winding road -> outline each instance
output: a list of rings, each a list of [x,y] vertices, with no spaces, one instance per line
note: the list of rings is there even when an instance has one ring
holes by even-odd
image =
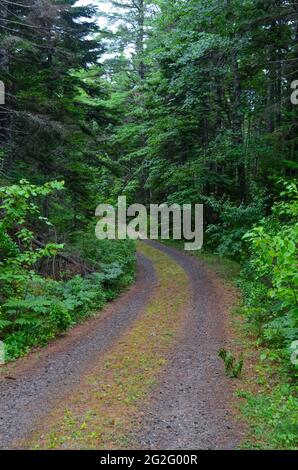
[[[142,406],[142,412],[134,433],[134,446],[147,449],[233,449],[239,445],[241,434],[239,426],[234,420],[231,403],[232,395],[230,380],[225,377],[222,364],[218,358],[218,351],[225,341],[225,320],[231,299],[215,275],[196,258],[172,248],[153,242],[148,242],[149,246],[182,268],[189,281],[189,297],[187,305],[183,305],[183,323],[168,349],[167,358],[162,373]],[[130,329],[136,320],[142,316],[159,283],[153,261],[140,252],[138,256],[137,278],[134,285],[108,306],[97,316],[74,328],[63,337],[56,340],[47,348],[0,368],[0,449],[27,448],[21,443],[41,424],[58,404],[64,402],[71,391],[80,387],[84,377],[92,370],[94,363],[108,351],[113,350]],[[175,275],[171,281],[175,292]],[[173,295],[173,289],[168,295]]]

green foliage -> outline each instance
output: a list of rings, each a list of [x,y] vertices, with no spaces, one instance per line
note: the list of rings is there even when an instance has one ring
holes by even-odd
[[[249,249],[249,257],[244,265],[241,278],[238,283],[244,293],[244,304],[243,311],[248,322],[249,329],[257,336],[259,345],[267,346],[267,350],[261,354],[262,365],[258,368],[261,382],[262,371],[265,367],[265,384],[273,377],[274,386],[258,394],[244,392],[241,396],[246,399],[243,409],[244,414],[248,417],[254,435],[250,440],[249,448],[284,449],[296,449],[298,444],[298,425],[296,409],[298,405],[297,396],[297,365],[291,363],[291,343],[297,339],[298,331],[298,314],[297,297],[298,293],[297,262],[297,246],[298,226],[297,222],[298,202],[297,184],[293,181],[284,183],[284,189],[281,194],[281,200],[274,204],[270,215],[262,220],[243,237]]]
[[[131,240],[99,240],[94,237],[94,226],[91,224],[88,232],[76,232],[75,237],[75,241],[69,246],[69,250],[75,252],[80,252],[82,256],[94,270],[99,271],[104,285],[107,290],[106,293],[110,299],[114,298],[121,288],[132,283],[134,279],[136,260],[135,252],[136,248],[135,242]]]
[[[241,353],[239,360],[236,360],[232,353],[230,351],[226,351],[224,348],[220,349],[220,350],[218,354],[220,358],[224,361],[225,367],[225,371],[228,376],[232,378],[239,378],[242,372],[244,362],[243,358],[243,354]]]
[[[28,221],[28,216],[33,214],[37,218],[48,224],[48,220],[40,215],[38,206],[30,200],[46,196],[57,190],[63,189],[63,184],[55,181],[47,183],[39,187],[31,184],[25,180],[21,180],[20,183],[0,188],[1,211],[0,230],[0,239],[1,243],[0,247],[1,259],[0,263],[1,271],[0,276],[1,296],[3,299],[17,295],[21,298],[24,296],[32,279],[35,274],[32,268],[35,263],[42,258],[55,255],[64,245],[49,243],[41,248],[34,248],[34,232],[27,227]]]
[[[249,420],[252,425],[252,430],[249,441],[244,448],[254,449],[271,450],[297,450],[298,443],[297,434],[298,423],[296,410],[298,406],[297,394],[293,393],[293,388],[290,384],[282,383],[273,387],[270,393],[261,393],[257,394],[249,392],[243,392],[238,394],[245,399],[245,403],[242,408],[244,414]]]
[[[298,290],[297,260],[297,250],[298,228],[297,218],[298,208],[298,195],[296,183],[285,183],[285,189],[281,194],[284,200],[274,205],[270,216],[262,220],[260,224],[246,234],[243,239],[248,243],[250,251],[250,258],[243,273],[247,278],[251,280],[246,289],[248,300],[248,313],[256,322],[260,322],[262,326],[264,339],[271,342],[287,346],[298,337],[298,306],[297,302]]]
[[[56,281],[33,274],[27,284],[27,290],[24,297],[11,298],[1,305],[0,316],[0,339],[5,342],[6,360],[13,359],[27,352],[33,346],[46,344],[58,334],[63,332],[77,323],[82,321],[93,313],[101,310],[107,301],[113,299],[123,288],[131,283],[134,278],[135,261],[134,245],[130,245],[130,249],[124,248],[130,257],[130,263],[128,264],[117,261],[117,253],[122,249],[115,249],[114,256],[110,253],[108,258],[115,260],[109,264],[103,263],[101,272],[96,272],[85,277],[78,275],[67,281]],[[112,244],[117,242],[110,242],[110,251],[114,250]]]
[[[145,28],[151,35],[144,34],[145,48],[130,59],[119,55],[116,69],[111,75],[111,95],[105,104],[116,118],[109,128],[104,150],[122,167],[122,177],[109,176],[114,185],[102,185],[109,196],[122,192],[148,202],[201,202],[205,196],[232,208],[222,207],[228,218],[219,222],[211,203],[206,205],[206,222],[211,225],[213,248],[218,242],[220,253],[239,256],[243,246],[242,235],[263,216],[269,200],[264,200],[264,189],[272,198],[278,195],[277,178],[291,174],[297,165],[297,134],[295,130],[297,107],[289,107],[289,87],[294,73],[296,11],[286,1],[263,3],[230,1],[225,3],[214,1],[191,0],[187,2],[156,1],[157,8],[151,10],[147,1]],[[133,42],[140,29],[136,20],[115,32],[111,39],[115,48],[123,48],[131,36]],[[116,22],[121,18],[134,18],[138,2],[126,2],[118,13],[111,11],[108,16]],[[135,64],[140,59],[144,60],[145,75],[141,81],[136,73]],[[223,225],[231,223],[221,238],[219,233]],[[287,71],[281,67],[280,63],[288,63]],[[105,170],[102,178],[108,179]],[[284,21],[285,10],[288,20]]]
[[[0,324],[0,337],[5,343],[6,360],[13,359],[25,353],[33,346],[45,344],[54,337],[101,308],[109,300],[115,297],[121,289],[131,283],[134,278],[135,260],[135,244],[130,241],[98,241],[93,232],[76,234],[78,242],[71,247],[79,249],[81,253],[94,267],[95,272],[85,277],[77,275],[68,280],[59,282],[39,275],[34,270],[37,260],[55,255],[64,245],[49,243],[42,248],[34,249],[33,244],[35,235],[28,227],[28,219],[33,216],[44,224],[49,224],[47,219],[39,216],[39,208],[31,199],[48,196],[54,191],[62,189],[64,184],[56,182],[47,183],[41,187],[32,185],[26,181],[22,181],[17,185],[0,188],[2,215],[0,249],[2,254],[0,280],[1,289]]]
[[[246,246],[243,238],[249,229],[262,218],[265,210],[265,201],[262,194],[258,194],[249,205],[241,204],[237,206],[228,201],[221,200],[217,200],[213,197],[205,197],[204,199],[207,205],[217,216],[217,224],[209,224],[206,230],[206,246],[214,250],[220,255],[239,260],[243,256],[246,251]]]

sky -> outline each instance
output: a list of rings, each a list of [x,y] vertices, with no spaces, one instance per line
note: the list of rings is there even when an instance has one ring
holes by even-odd
[[[114,7],[112,7],[111,3],[107,0],[108,1],[94,0],[78,0],[76,4],[75,3],[76,6],[87,5],[93,4],[99,7],[98,10],[107,13],[113,8],[113,12],[118,10]],[[108,24],[107,19],[99,14],[97,20],[97,22],[100,28],[105,28]],[[132,56],[134,50],[133,47],[128,46],[125,51],[125,55],[128,57]],[[103,54],[99,61],[99,62],[103,62],[107,59],[114,57],[114,54]],[[114,30],[118,29],[116,25],[109,25],[109,29],[113,31]]]
[[[77,1],[76,6],[86,5],[90,4],[94,4],[100,7],[100,11],[107,12],[108,12],[111,7],[111,4],[107,1],[103,2],[99,0],[78,0],[78,3]],[[106,18],[99,16],[97,22],[101,28],[105,27],[107,24]]]

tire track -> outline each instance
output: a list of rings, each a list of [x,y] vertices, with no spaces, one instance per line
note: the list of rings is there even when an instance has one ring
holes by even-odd
[[[225,343],[225,336],[224,332],[226,309],[232,307],[224,302],[224,288],[197,258],[193,257],[186,253],[154,242],[147,242],[152,246],[160,250],[168,255],[185,270],[191,280],[192,288],[191,306],[189,311],[184,313],[188,316],[185,329],[176,345],[159,387],[152,395],[150,406],[143,411],[147,418],[143,422],[138,441],[141,448],[167,450],[181,449],[185,450],[212,449],[235,449],[241,437],[240,425],[234,421],[231,409],[232,388],[230,379],[225,376],[222,363],[218,356],[218,351]]]

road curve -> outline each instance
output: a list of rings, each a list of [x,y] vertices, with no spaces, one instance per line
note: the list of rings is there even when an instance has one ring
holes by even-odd
[[[162,450],[167,449],[232,449],[237,447],[241,438],[239,427],[235,422],[231,410],[231,381],[225,377],[222,364],[218,358],[218,351],[225,341],[224,329],[227,305],[224,299],[225,289],[215,277],[198,259],[180,251],[152,242],[148,242],[152,247],[165,253],[187,273],[191,287],[191,296],[188,309],[183,314],[185,318],[183,331],[179,332],[172,346],[169,358],[159,383],[143,406],[140,420],[141,428],[137,429],[133,440],[139,448]],[[157,287],[156,273],[152,264],[144,255],[138,255],[138,269],[137,280],[132,288],[106,307],[97,318],[91,319],[71,330],[65,337],[54,342],[47,348],[0,369],[0,449],[16,448],[18,442],[31,434],[37,424],[48,415],[57,403],[63,403],[63,398],[74,388],[78,388],[84,377],[100,357],[114,345],[144,311]]]
[[[143,421],[138,440],[141,448],[162,450],[227,449],[233,449],[238,446],[241,438],[241,426],[234,421],[231,409],[232,392],[231,387],[231,379],[226,378],[223,369],[223,365],[218,356],[218,351],[225,343],[225,334],[224,330],[227,311],[231,306],[226,304],[224,299],[227,289],[203,264],[199,259],[184,252],[150,241],[149,244],[167,254],[187,272],[192,286],[192,296],[185,328],[172,354],[158,389],[153,392],[150,406],[143,412],[147,418]]]
[[[120,335],[127,330],[135,318],[140,314],[150,298],[155,285],[155,273],[151,262],[142,255],[138,255],[137,279],[132,288],[110,304],[95,318],[88,320],[83,324],[75,327],[63,338],[55,341],[47,348],[0,369],[0,449],[8,449],[14,447],[14,442],[31,433],[37,423],[48,414],[55,405],[59,401],[75,386],[79,384],[81,375],[88,371],[89,364],[93,365],[95,356],[102,355],[117,340]]]

